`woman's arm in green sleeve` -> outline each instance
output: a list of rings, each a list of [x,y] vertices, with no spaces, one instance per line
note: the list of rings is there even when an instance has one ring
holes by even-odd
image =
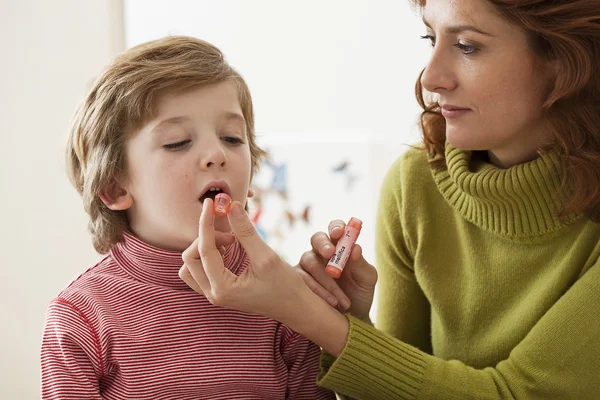
[[[574,399],[580,400],[597,399],[600,391],[600,263],[597,263],[582,276],[539,321],[522,341],[512,351],[509,357],[493,367],[482,369],[475,369],[455,360],[443,360],[432,356],[351,317],[349,335],[345,348],[336,359],[330,358],[322,361],[323,372],[319,378],[319,384],[358,399],[391,399],[480,400],[491,399],[495,400],[514,399],[519,400]]]

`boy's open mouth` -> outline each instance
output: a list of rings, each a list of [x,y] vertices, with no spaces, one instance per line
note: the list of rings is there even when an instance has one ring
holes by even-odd
[[[222,193],[223,193],[223,190],[219,188],[211,188],[205,192],[199,199],[200,202],[203,202],[205,199],[210,198],[214,201],[215,198],[217,194]]]
[[[222,180],[212,180],[207,182],[205,186],[201,189],[199,198],[199,202],[202,203],[208,198],[210,198],[214,200],[216,196],[220,193],[224,193],[231,196],[231,191],[229,186],[226,181]]]

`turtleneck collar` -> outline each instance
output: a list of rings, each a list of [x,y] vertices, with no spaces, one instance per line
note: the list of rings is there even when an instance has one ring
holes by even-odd
[[[191,290],[187,284],[179,278],[178,272],[183,264],[182,253],[161,249],[150,245],[142,241],[130,232],[123,232],[123,240],[115,245],[110,252],[113,258],[121,268],[133,278],[143,283],[177,289]],[[226,247],[223,256],[224,265],[235,274],[239,275],[248,265],[249,261],[241,245],[236,240],[234,243]]]
[[[440,191],[450,205],[456,209],[464,218],[481,228],[507,238],[526,241],[536,241],[554,233],[581,217],[579,213],[561,219],[556,216],[556,212],[562,205],[565,199],[564,193],[560,188],[563,173],[559,154],[549,153],[529,162],[506,169],[501,169],[474,156],[472,152],[458,149],[447,143],[445,154],[447,170],[433,170],[433,175]]]

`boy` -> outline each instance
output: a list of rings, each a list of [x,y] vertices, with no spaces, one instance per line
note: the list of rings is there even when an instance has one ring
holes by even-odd
[[[279,323],[266,318],[213,306],[178,277],[183,262],[180,254],[198,237],[198,222],[203,200],[222,192],[243,203],[252,195],[248,185],[264,153],[255,142],[252,100],[243,78],[226,63],[220,50],[205,42],[190,37],[169,37],[132,48],[116,59],[97,81],[75,117],[68,144],[68,170],[73,183],[83,198],[96,251],[107,256],[69,285],[49,306],[42,344],[42,397],[88,399],[282,399],[286,398],[335,399],[334,394],[316,386],[320,351],[317,346]],[[215,226],[225,265],[239,275],[249,264],[242,247],[233,239],[226,217],[218,217]]]

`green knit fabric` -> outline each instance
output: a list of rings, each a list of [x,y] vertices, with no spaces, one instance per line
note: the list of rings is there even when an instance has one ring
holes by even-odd
[[[358,399],[479,399],[600,399],[600,225],[578,214],[560,220],[555,214],[565,198],[559,191],[562,173],[559,155],[551,154],[508,169],[499,169],[484,161],[478,154],[459,150],[446,145],[447,170],[431,170],[425,152],[413,149],[406,152],[390,169],[382,188],[377,225],[376,264],[379,273],[377,329],[351,317],[348,343],[338,359],[323,353],[319,384]]]

